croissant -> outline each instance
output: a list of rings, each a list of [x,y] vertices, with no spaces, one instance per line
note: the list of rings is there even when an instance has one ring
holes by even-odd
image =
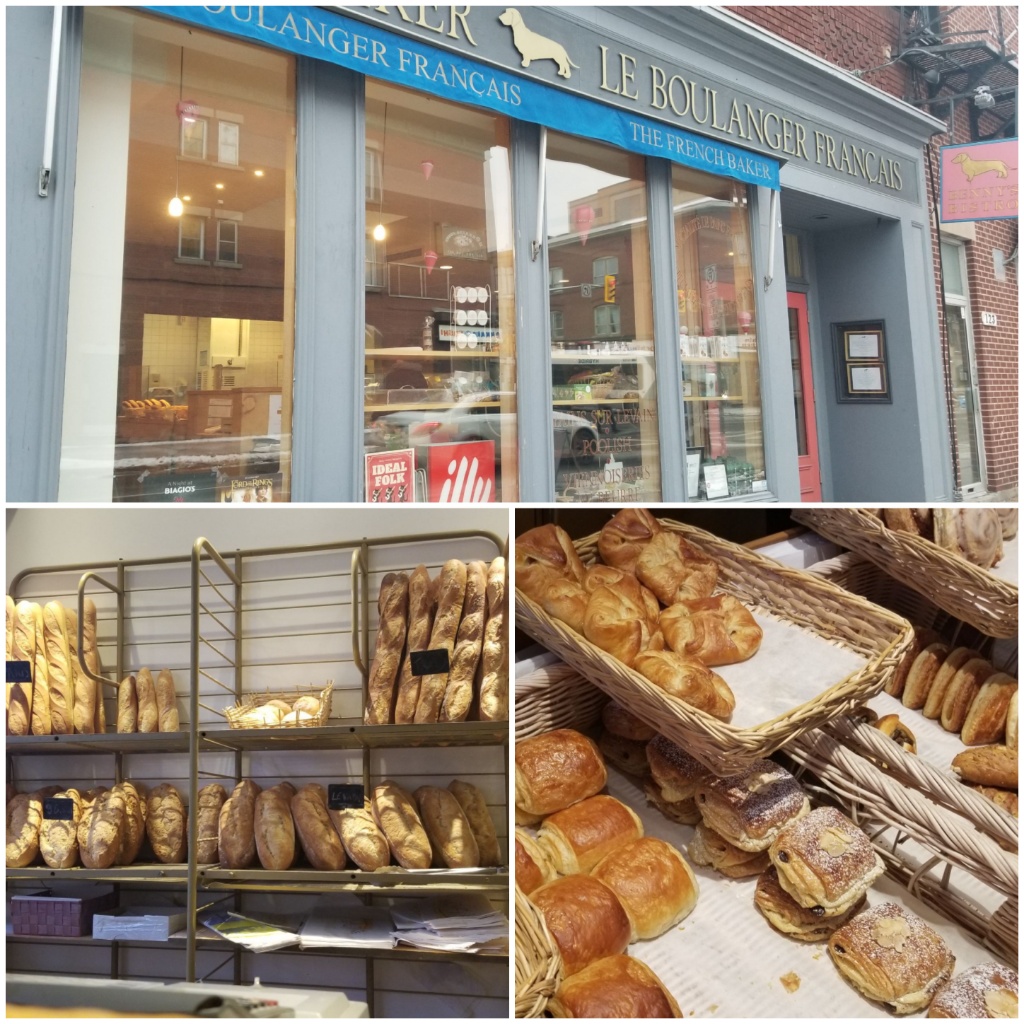
[[[583,586],[573,581],[558,579],[553,579],[546,586],[539,602],[545,611],[552,617],[564,622],[581,635],[584,631],[584,620],[589,596]]]
[[[690,544],[680,534],[666,531],[658,534],[649,542],[638,557],[636,565],[636,575],[640,582],[649,587],[662,604],[670,605],[682,600],[692,600],[710,596],[715,589],[718,571],[716,563]]]
[[[676,652],[696,657],[709,666],[725,665],[747,660],[759,649],[763,633],[746,607],[734,597],[723,594],[691,601],[679,601],[661,613],[659,622],[669,647]]]
[[[550,608],[544,603],[552,586],[568,581],[581,589],[586,572],[568,536],[559,526],[549,524],[528,531],[515,540],[515,586],[554,616],[578,628],[569,618],[577,618],[570,605],[567,612],[561,602],[565,594],[553,597]]]
[[[639,585],[635,579],[627,578],[615,587],[599,586],[591,593],[587,605],[584,623],[584,635],[593,643],[627,665],[632,665],[637,655],[648,647],[651,639],[651,630]]]
[[[930,539],[933,535],[933,515],[931,508],[888,508],[881,510],[881,516],[886,526],[890,529],[914,534]]]
[[[939,546],[983,568],[992,568],[1003,558],[1003,532],[999,517],[995,510],[987,508],[972,508],[968,509],[934,509],[935,541]]]
[[[597,564],[587,568],[584,586],[588,593],[592,593],[599,586],[615,587],[621,585],[631,586],[631,584],[623,584],[624,580],[636,578],[624,571],[605,565]],[[661,609],[658,600],[650,589],[640,584],[639,587],[650,624],[653,628],[657,627]]]
[[[644,508],[630,507],[621,510],[601,530],[598,541],[598,549],[602,559],[606,564],[629,573],[634,572],[637,560],[642,550],[662,529],[652,514]]]
[[[728,721],[735,706],[735,698],[724,679],[697,659],[669,651],[649,651],[637,654],[633,662],[633,667],[650,681],[669,694],[714,717]]]

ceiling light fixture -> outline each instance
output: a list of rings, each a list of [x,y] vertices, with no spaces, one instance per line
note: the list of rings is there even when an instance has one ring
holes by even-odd
[[[194,119],[195,104],[190,102],[187,106],[183,99],[184,49],[182,45],[180,59],[179,86],[179,100],[176,106],[176,118],[178,125],[177,136],[175,144],[175,196],[169,201],[167,209],[170,216],[174,218],[180,218],[184,212],[184,204],[179,195],[179,151],[181,143],[182,125],[186,119],[191,123]]]
[[[372,235],[375,241],[379,242],[384,241],[387,236],[386,230],[383,224],[383,214],[382,216],[384,191],[383,184],[386,156],[386,136],[388,105],[385,101],[383,132],[383,139],[381,157],[380,182],[380,191],[378,221],[377,225],[373,229]]]
[[[264,175],[264,171],[259,169],[258,169],[254,171],[254,175],[257,177],[263,177]]]

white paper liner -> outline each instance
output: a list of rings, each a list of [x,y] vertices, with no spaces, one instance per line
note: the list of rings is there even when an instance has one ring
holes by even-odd
[[[843,979],[829,957],[825,942],[805,943],[788,939],[771,928],[752,902],[757,879],[727,879],[710,869],[692,865],[701,891],[695,910],[677,926],[658,938],[632,944],[627,952],[648,964],[675,996],[685,1017],[752,1018],[883,1018],[892,1016],[881,1006],[862,997]],[[956,970],[997,959],[968,933],[910,895],[896,883],[883,876],[868,893],[868,907],[890,900],[920,915],[948,942],[956,957]],[[635,781],[609,767],[609,792],[636,810],[644,824],[646,834],[666,840],[685,852],[694,828],[672,822],[647,804]],[[779,978],[795,973],[801,984],[790,994]]]

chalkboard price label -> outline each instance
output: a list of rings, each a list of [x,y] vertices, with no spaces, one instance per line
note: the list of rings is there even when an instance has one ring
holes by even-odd
[[[28,683],[32,682],[32,663],[27,661],[12,661],[8,660],[6,663],[6,683]]]
[[[74,821],[74,803],[72,799],[64,798],[46,798],[43,802],[43,818],[49,820]]]
[[[434,674],[447,674],[450,668],[448,649],[443,648],[434,650],[415,652],[410,653],[411,672],[415,676],[420,676]]]
[[[328,809],[333,810],[340,810],[356,808],[363,809],[365,802],[365,792],[363,786],[359,784],[328,784]]]

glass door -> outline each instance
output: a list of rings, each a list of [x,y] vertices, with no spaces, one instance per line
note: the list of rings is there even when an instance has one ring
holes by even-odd
[[[806,296],[802,293],[788,292],[787,297],[795,412],[797,433],[801,502],[818,502],[822,500],[817,437]]]

